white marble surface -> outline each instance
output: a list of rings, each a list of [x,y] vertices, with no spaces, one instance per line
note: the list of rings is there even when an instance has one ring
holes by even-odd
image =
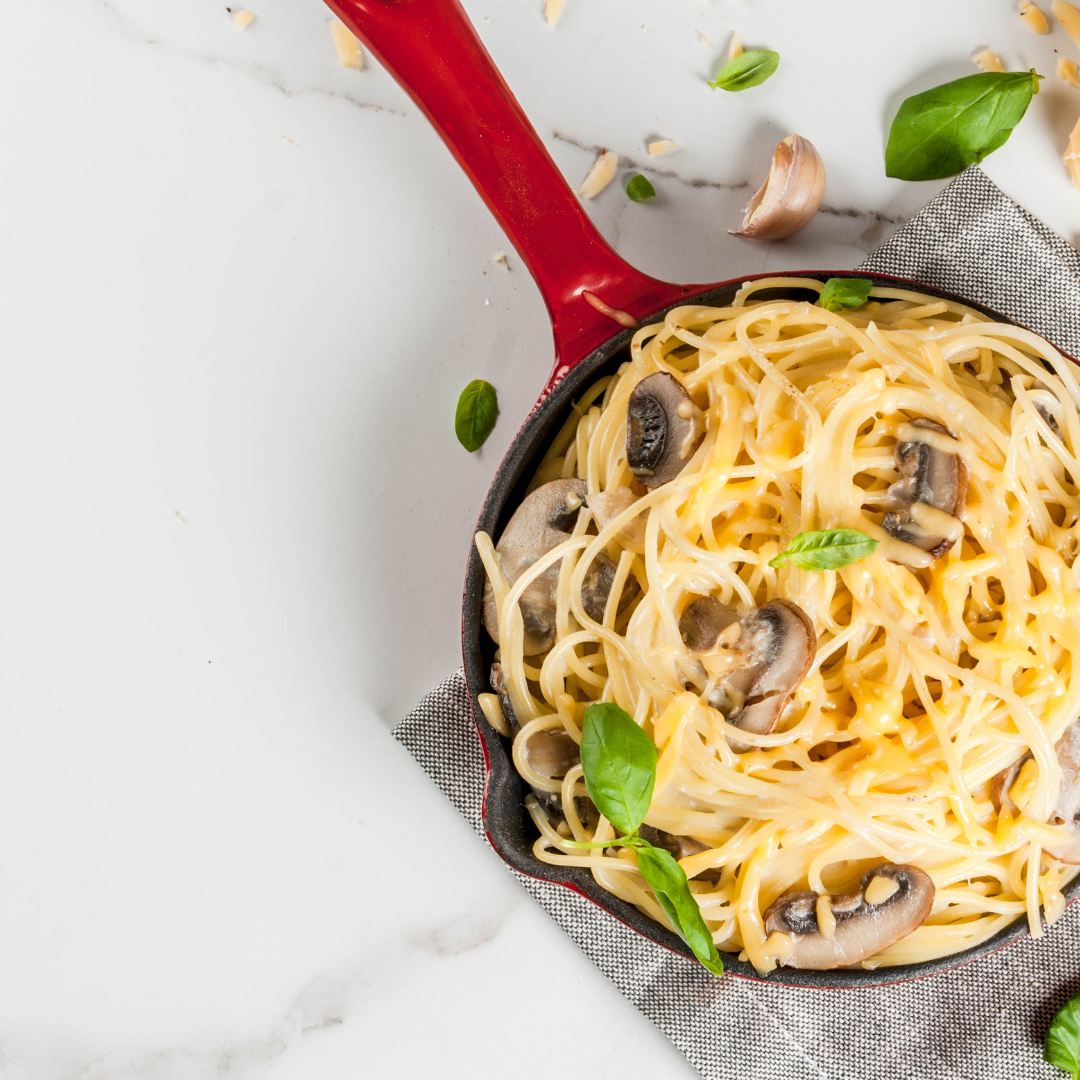
[[[551,346],[540,297],[512,254],[509,273],[491,259],[508,245],[439,142],[384,71],[338,68],[318,0],[257,0],[257,21],[244,33],[210,0],[41,0],[0,6],[0,507],[0,958],[0,1079],[12,1080],[201,1080],[205,1078],[499,1077],[521,1071],[598,1079],[693,1075],[689,1065],[604,980],[518,888],[388,734],[393,723],[459,662],[458,603],[469,532],[494,467],[545,378]],[[973,70],[967,55],[980,44],[1050,75],[1022,128],[986,165],[990,176],[1069,239],[1080,236],[1080,202],[1058,161],[1080,97],[1051,76],[1063,34],[1038,39],[1018,23],[1011,0],[743,0],[569,0],[557,31],[543,25],[537,0],[465,0],[483,36],[571,182],[578,183],[601,145],[643,164],[645,140],[663,134],[683,147],[655,164],[656,204],[632,205],[615,185],[589,207],[607,237],[643,269],[679,280],[713,280],[773,267],[850,266],[942,186],[886,180],[881,155],[886,121],[905,93]],[[779,139],[795,130],[817,143],[829,169],[826,211],[786,244],[760,245],[726,235]],[[732,31],[783,54],[781,73],[757,91],[725,96],[703,86]],[[470,458],[454,442],[451,413],[461,385],[477,376],[498,385],[503,416],[487,447]]]

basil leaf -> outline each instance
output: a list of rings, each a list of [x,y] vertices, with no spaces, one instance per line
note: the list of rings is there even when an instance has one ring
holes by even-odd
[[[859,531],[850,529],[836,529],[832,530],[804,532],[795,536],[786,549],[770,561],[770,567],[779,568],[787,561],[801,570],[817,572],[842,568],[870,555],[876,550],[880,542]]]
[[[711,935],[704,921],[699,907],[690,890],[685,872],[668,851],[650,846],[637,848],[637,862],[643,877],[651,887],[658,902],[671,921],[676,931],[706,969],[716,975],[721,975],[724,969]]]
[[[1058,1012],[1051,1023],[1045,1040],[1043,1057],[1045,1061],[1071,1074],[1074,1080],[1080,1080],[1080,993],[1069,1000]]]
[[[778,52],[767,50],[752,50],[747,51],[732,59],[721,69],[715,80],[708,84],[711,88],[731,91],[739,91],[764,83],[777,69],[780,58]]]
[[[497,395],[494,387],[486,381],[477,379],[469,383],[461,393],[457,406],[455,418],[455,432],[460,443],[470,452],[476,451],[485,441],[494,427],[498,413]]]
[[[833,277],[827,280],[821,292],[819,301],[822,307],[834,313],[847,308],[857,308],[865,304],[869,297],[874,283],[870,279]]]
[[[887,176],[906,180],[929,180],[952,176],[977,163],[1006,142],[1013,129],[1023,117],[1041,77],[1033,69],[1029,72],[983,73],[961,78],[908,98],[902,104],[891,125],[885,156]]]
[[[655,197],[656,193],[655,189],[649,180],[641,174],[637,174],[630,178],[626,188],[627,194],[632,201],[639,202]]]
[[[635,832],[642,822],[651,802],[658,754],[653,742],[625,711],[613,703],[591,704],[585,711],[580,749],[581,761],[588,794],[600,812],[619,830],[627,834]]]

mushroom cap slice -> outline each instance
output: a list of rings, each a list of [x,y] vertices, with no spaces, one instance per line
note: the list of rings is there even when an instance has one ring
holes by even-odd
[[[641,380],[634,388],[628,400],[626,447],[627,460],[630,470],[646,488],[655,488],[672,480],[680,473],[700,444],[705,432],[704,415],[678,380],[668,372],[657,372]]]
[[[489,683],[497,695],[505,719],[513,735],[517,734],[520,729],[520,724],[512,705],[506,686],[505,678],[500,662],[492,663],[489,676]]]
[[[933,882],[925,872],[911,865],[886,863],[870,869],[863,875],[858,894],[828,898],[835,925],[830,937],[819,929],[817,914],[819,894],[807,891],[790,893],[780,897],[765,914],[766,933],[778,932],[787,935],[793,942],[791,954],[783,963],[788,966],[813,970],[826,970],[856,964],[880,952],[908,935],[924,922],[932,907],[935,893]],[[892,894],[877,904],[867,903],[866,891],[876,877],[896,886],[881,890]]]
[[[1072,839],[1064,845],[1054,849],[1046,849],[1046,854],[1060,862],[1070,864],[1080,864],[1080,720],[1069,726],[1056,744],[1055,748],[1062,777],[1058,798],[1047,820],[1050,825],[1067,825]],[[1012,764],[994,776],[990,783],[990,796],[993,804],[999,811],[1003,805],[1015,813],[1019,812],[1009,793],[1023,765],[1033,757],[1030,750]]]
[[[1003,805],[1009,808],[1010,812],[1019,812],[1009,795],[1009,792],[1016,780],[1019,771],[1026,762],[1032,758],[1032,753],[1028,751],[1010,765],[990,779],[990,799],[996,810],[1000,812]]]
[[[588,503],[585,481],[570,478],[552,481],[539,487],[527,496],[510,519],[496,547],[502,573],[510,585],[547,552],[569,539],[580,509]],[[527,586],[519,600],[524,626],[524,656],[531,656],[546,652],[553,645],[555,637],[556,594],[561,560],[549,567]],[[591,619],[601,623],[617,568],[612,559],[602,552],[592,560],[583,582],[582,603]],[[487,580],[483,597],[483,622],[492,640],[499,644],[498,614],[493,589]],[[637,580],[631,576],[625,583],[617,609],[621,613],[640,591]]]
[[[580,763],[580,751],[578,745],[564,729],[536,731],[529,736],[524,745],[524,755],[530,767],[536,772],[553,780],[561,780],[572,767]],[[533,795],[549,818],[565,820],[565,813],[561,793],[532,787]],[[577,796],[575,800],[575,808],[580,819],[585,820],[591,801]]]
[[[617,517],[639,500],[639,496],[626,486],[591,494],[588,499],[588,505],[594,516],[598,529],[603,530]],[[639,554],[644,552],[645,534],[648,510],[632,518],[630,522],[622,527],[616,535],[616,539]]]
[[[569,539],[578,511],[586,501],[586,484],[579,479],[560,479],[542,485],[527,496],[510,519],[496,547],[502,573],[510,585],[548,551]],[[524,624],[524,655],[529,656],[547,651],[555,640],[555,598],[560,566],[558,562],[547,569],[524,590],[519,602]],[[483,622],[492,640],[499,645],[498,614],[493,591],[487,581],[483,599]]]
[[[709,697],[710,704],[724,714],[730,724],[756,734],[769,734],[775,727],[792,694],[809,671],[816,654],[817,637],[811,620],[799,606],[787,599],[776,599],[739,618],[740,635],[730,649],[735,662],[731,671],[719,680]],[[680,619],[680,629],[689,648],[700,643],[699,653],[714,646],[721,631],[730,625],[729,609],[713,598],[703,598],[688,605]],[[732,748],[742,752],[748,745],[731,741]]]
[[[580,763],[580,752],[576,743],[565,731],[555,730],[534,732],[527,741],[524,749],[529,764],[536,772],[554,779],[562,779],[572,766]],[[492,665],[489,680],[500,701],[501,708],[514,736],[520,731],[520,724],[510,701],[501,664],[497,662]],[[565,819],[561,794],[531,787],[534,796],[549,818]],[[585,820],[592,802],[584,797],[577,797],[574,802],[580,819]]]
[[[593,559],[585,574],[582,586],[582,604],[587,615],[597,623],[603,623],[608,598],[617,572],[617,565],[607,554],[602,552]],[[629,574],[619,598],[617,613],[621,614],[626,608],[640,593],[640,587],[636,578]]]
[[[757,734],[768,734],[773,730],[792,694],[809,671],[816,654],[817,637],[811,620],[799,606],[786,599],[778,599],[767,603],[748,616],[743,625],[749,634],[755,657],[760,657],[755,665],[734,673],[733,682],[740,689],[745,686],[745,703],[739,713],[731,718],[731,722],[742,729]]]
[[[1057,801],[1049,819],[1049,823],[1068,825],[1072,839],[1068,844],[1056,849],[1047,849],[1047,854],[1058,861],[1071,864],[1080,864],[1080,723],[1073,722],[1056,744],[1057,757],[1062,773],[1061,787]]]
[[[896,442],[895,460],[900,479],[890,486],[882,505],[887,511],[881,525],[890,536],[926,551],[936,560],[953,547],[955,539],[941,534],[930,522],[919,523],[920,511],[911,509],[917,502],[958,520],[963,516],[966,499],[968,469],[959,454],[948,452],[939,445],[941,440],[909,438]],[[935,421],[920,417],[906,427],[934,432],[949,439],[954,438],[944,426]]]
[[[1054,435],[1061,439],[1062,432],[1056,415],[1061,413],[1061,402],[1043,381],[1036,379],[1033,384],[1029,393],[1034,403],[1036,411],[1048,426]]]
[[[573,766],[580,763],[580,753],[578,745],[568,733],[562,729],[536,731],[525,740],[524,755],[529,765],[536,773],[553,780],[561,780]]]
[[[693,600],[683,611],[679,618],[679,630],[685,645],[693,652],[705,652],[714,648],[721,632],[738,618],[737,613],[714,596],[704,596]]]

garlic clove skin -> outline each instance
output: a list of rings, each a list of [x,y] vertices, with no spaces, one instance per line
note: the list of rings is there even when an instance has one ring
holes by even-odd
[[[800,136],[793,135],[777,144],[768,177],[752,198],[745,211],[741,228],[730,233],[756,239],[775,240],[788,237],[806,225],[821,206],[825,188],[825,171],[823,163],[812,143]]]

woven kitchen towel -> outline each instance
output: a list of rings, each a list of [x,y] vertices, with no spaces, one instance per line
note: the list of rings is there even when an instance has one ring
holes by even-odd
[[[1074,904],[1040,942],[1026,937],[1001,951],[958,970],[893,987],[834,991],[795,989],[729,977],[714,979],[703,968],[647,941],[568,889],[516,875],[524,886],[617,988],[667,1035],[707,1080],[1033,1080],[1064,1075],[1041,1061],[1041,1040],[1054,1011],[1080,987],[1080,904]],[[975,168],[962,175],[863,264],[863,269],[896,274],[969,295],[1045,334],[1075,355],[1080,355],[1080,258],[1069,245],[1009,199]],[[437,687],[394,732],[480,835],[484,766],[463,675],[459,672]]]

